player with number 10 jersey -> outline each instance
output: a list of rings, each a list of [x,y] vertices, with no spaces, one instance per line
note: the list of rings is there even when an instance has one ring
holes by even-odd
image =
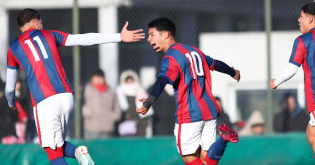
[[[182,158],[186,165],[199,165],[206,164],[210,165],[217,164],[222,156],[228,141],[235,143],[239,140],[236,132],[230,129],[226,125],[222,125],[218,128],[222,136],[216,140],[216,119],[219,115],[220,111],[211,91],[211,77],[210,70],[215,70],[229,75],[238,81],[240,78],[240,72],[230,67],[223,62],[213,59],[209,56],[205,55],[197,48],[179,43],[175,41],[176,26],[171,20],[165,18],[154,19],[149,25],[149,35],[148,40],[156,52],[164,52],[165,54],[161,63],[161,70],[150,95],[147,99],[143,98],[138,101],[143,102],[143,106],[137,109],[138,113],[143,115],[147,113],[150,107],[160,95],[166,84],[172,84],[175,91],[175,96],[177,107],[175,115],[175,124],[174,133],[177,145],[177,149],[182,156]]]

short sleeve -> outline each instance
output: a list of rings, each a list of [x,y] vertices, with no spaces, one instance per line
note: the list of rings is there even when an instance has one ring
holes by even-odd
[[[68,35],[70,34],[59,31],[54,30],[50,30],[50,33],[53,35],[58,46],[63,46],[64,48]]]
[[[158,76],[159,77],[164,77],[168,79],[170,83],[170,84],[174,85],[173,84],[179,76],[179,72],[180,70],[179,66],[177,62],[173,57],[169,56],[166,56],[162,59],[161,64],[161,70]]]
[[[209,65],[210,70],[212,70],[212,72],[215,68],[216,62],[214,59],[207,55],[205,55],[206,60],[208,65]]]
[[[300,67],[300,66],[304,61],[304,60],[306,53],[306,48],[302,39],[300,38],[302,37],[299,37],[295,39],[292,52],[289,62],[299,67]]]
[[[17,69],[18,67],[18,65],[14,56],[11,50],[11,48],[9,48],[7,56],[7,68],[12,69]]]

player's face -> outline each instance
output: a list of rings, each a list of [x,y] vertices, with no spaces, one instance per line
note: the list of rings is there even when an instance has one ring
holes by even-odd
[[[310,29],[309,28],[309,20],[310,18],[308,17],[312,17],[310,15],[306,14],[302,11],[301,12],[300,16],[298,20],[300,28],[301,33],[304,34],[308,33]]]
[[[161,52],[165,52],[165,38],[163,36],[163,32],[161,32],[157,31],[155,27],[149,29],[149,33],[148,42],[151,42],[149,43],[153,46],[153,50],[154,49],[156,53]]]

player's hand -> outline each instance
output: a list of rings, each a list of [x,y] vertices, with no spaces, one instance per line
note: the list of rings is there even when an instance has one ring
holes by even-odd
[[[272,89],[275,89],[279,86],[276,86],[274,80],[275,82],[275,79],[271,79],[269,83],[269,84]]]
[[[145,115],[148,111],[146,107],[142,106],[140,108],[136,109],[136,112],[139,114]],[[143,103],[148,100],[144,98],[140,99],[138,101]]]
[[[121,34],[121,40],[124,42],[135,42],[140,41],[140,40],[145,38],[145,33],[139,33],[143,31],[143,29],[140,29],[131,31],[127,30],[127,27],[129,23],[127,21],[126,23],[122,29]]]
[[[17,109],[15,105],[14,107],[10,108],[15,112],[19,112],[21,111]]]
[[[238,81],[236,82],[239,82],[241,77],[240,75],[240,71],[235,69],[233,68],[235,67],[231,67],[235,70],[236,73],[234,77],[232,78]]]

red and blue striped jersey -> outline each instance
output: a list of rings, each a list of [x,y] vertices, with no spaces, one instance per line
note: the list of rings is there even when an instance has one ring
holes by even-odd
[[[73,93],[73,91],[65,72],[61,62],[58,46],[64,46],[67,38],[69,34],[58,31],[48,30],[40,30],[32,28],[26,31],[21,35],[10,43],[7,58],[7,67],[11,69],[16,69],[19,67],[26,72],[28,84],[33,105],[37,104],[46,98],[59,93]]]
[[[218,117],[220,110],[211,91],[211,77],[210,70],[214,70],[216,61],[210,57],[205,55],[197,48],[186,45],[180,43],[176,43],[167,50],[165,55],[162,60],[161,65],[161,70],[158,77],[165,77],[174,88],[175,92],[175,96],[177,108],[175,113],[176,123],[189,123],[206,120],[212,119]]]
[[[314,111],[315,109],[315,62],[315,40],[314,42],[315,36],[315,28],[313,28],[307,33],[303,35],[302,35],[295,39],[291,56],[289,62],[299,67],[300,67],[301,63],[303,65],[304,75],[305,94],[307,102],[307,108],[309,113]]]

